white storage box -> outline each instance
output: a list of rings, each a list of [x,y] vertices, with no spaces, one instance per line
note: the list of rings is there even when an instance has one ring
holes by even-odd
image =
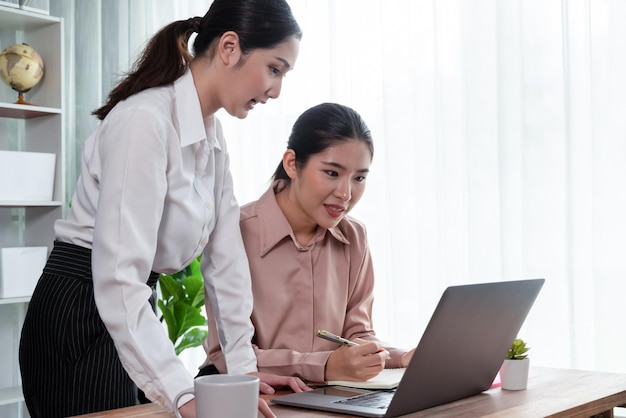
[[[7,151],[0,151],[0,201],[51,201],[53,195],[56,154],[44,153]]]
[[[44,268],[47,258],[47,247],[10,247],[0,249],[0,298],[7,298],[24,297],[32,295],[36,284]]]

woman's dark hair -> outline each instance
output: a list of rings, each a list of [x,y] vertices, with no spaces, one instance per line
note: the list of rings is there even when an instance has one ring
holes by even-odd
[[[323,103],[310,108],[300,115],[294,124],[286,148],[294,151],[298,169],[304,167],[312,155],[317,154],[334,145],[338,142],[355,139],[363,141],[367,146],[372,157],[374,152],[373,142],[370,130],[357,112],[349,107],[335,103]],[[281,160],[273,175],[274,180],[282,179],[290,181]]]
[[[197,32],[193,47],[194,56],[201,56],[209,51],[215,40],[229,30],[238,33],[241,51],[243,56],[255,49],[271,49],[291,36],[301,39],[302,32],[289,7],[285,0],[214,0],[204,18],[196,17],[171,23],[163,28],[151,38],[142,54],[123,80],[112,90],[105,105],[91,113],[103,120],[114,106],[132,95],[146,89],[172,83],[184,73],[192,57],[188,50],[188,42],[192,33]]]

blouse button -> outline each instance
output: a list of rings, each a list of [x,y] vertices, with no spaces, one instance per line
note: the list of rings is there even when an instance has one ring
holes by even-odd
[[[211,209],[211,204],[210,202],[206,202],[205,205],[205,206],[207,209]]]
[[[207,241],[203,239],[200,243],[202,247],[206,246],[207,242]]]

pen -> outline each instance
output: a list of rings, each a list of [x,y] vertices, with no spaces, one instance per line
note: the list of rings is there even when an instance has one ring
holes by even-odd
[[[336,335],[325,330],[318,330],[316,334],[317,336],[330,341],[340,344],[352,347],[354,346],[358,346],[359,344],[344,338]],[[387,352],[386,360],[390,360],[391,358]],[[381,349],[377,352],[382,352],[387,350]]]
[[[359,344],[336,335],[325,330],[318,330],[316,334],[317,336],[336,343],[339,344],[350,346],[358,346]]]

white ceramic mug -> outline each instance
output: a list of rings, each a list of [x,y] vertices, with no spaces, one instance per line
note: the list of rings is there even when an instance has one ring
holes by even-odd
[[[251,375],[238,375],[217,374],[198,377],[194,381],[194,387],[184,391],[177,395],[175,399],[175,406],[184,394],[194,394],[195,396],[197,418],[257,418],[258,414],[259,384],[259,378]],[[177,418],[182,418],[176,407],[175,414]]]

